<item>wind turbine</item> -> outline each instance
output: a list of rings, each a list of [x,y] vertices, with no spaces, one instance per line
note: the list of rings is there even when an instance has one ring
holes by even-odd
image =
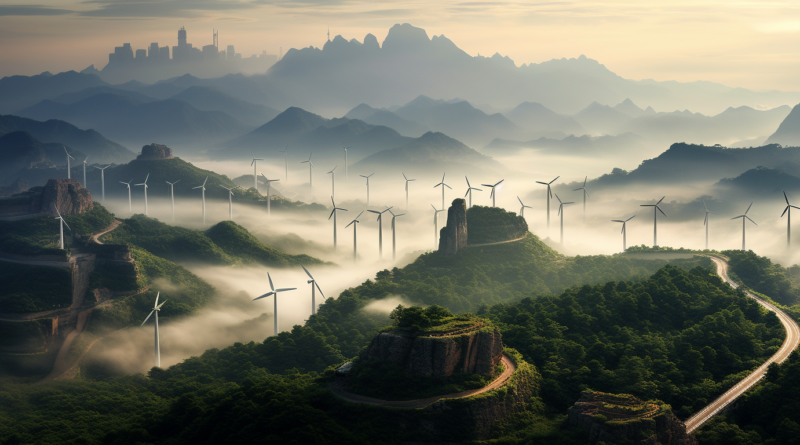
[[[381,259],[382,257],[382,214],[390,210],[393,207],[387,207],[386,210],[381,211],[367,210],[369,212],[374,213],[378,215],[377,219],[379,226],[379,254]]]
[[[221,187],[229,191],[229,220],[233,221],[232,220],[232,199],[233,195],[234,195],[232,191],[234,189],[225,187],[220,184]]]
[[[338,166],[337,164],[332,170],[327,173],[331,175],[332,183],[332,198],[335,198],[335,171]]]
[[[782,218],[784,214],[787,214],[787,247],[791,246],[790,245],[791,233],[790,234],[791,222],[791,213],[790,209],[793,208],[800,209],[797,207],[790,204],[786,195],[785,190],[783,193],[787,205],[784,211],[781,216]]]
[[[64,234],[63,228],[65,224],[70,231],[71,229],[65,221],[58,211],[58,210],[54,203],[53,205],[58,217],[54,219],[56,219],[60,220],[60,249],[64,249],[64,237],[63,232]]]
[[[741,215],[731,218],[733,221],[733,219],[742,218],[742,227],[743,231],[742,236],[742,250],[744,251],[746,250],[745,243],[745,219],[749,220],[754,224],[757,226],[757,223],[747,216],[747,214],[749,211],[753,203],[751,202],[746,211],[743,215]]]
[[[265,294],[252,300],[254,301],[274,295],[274,334],[277,335],[278,333],[278,320],[277,299],[278,293],[292,290],[296,290],[296,288],[287,288],[275,289],[270,276],[268,272],[268,276],[271,292]]]
[[[347,209],[341,208],[336,207],[333,197],[330,199],[332,200],[333,208],[331,213],[329,216],[328,220],[330,220],[332,216],[333,218],[333,226],[334,246],[334,250],[337,246],[337,233],[336,212],[337,210],[348,211]]]
[[[468,185],[468,188],[466,194],[465,192],[465,196],[466,198],[468,194],[469,196],[469,207],[473,206],[472,205],[472,190],[475,190],[482,191],[482,189],[471,187],[471,185],[467,177],[465,176],[466,181]]]
[[[703,201],[705,212],[704,224],[705,226],[705,248],[707,251],[709,244],[709,224],[710,226],[709,214],[718,214],[718,213],[710,211],[708,209],[704,201],[703,199]]]
[[[311,284],[312,294],[312,315],[316,314],[316,310],[317,306],[315,300],[315,288],[319,291],[322,297],[325,298],[324,294],[318,284],[314,278],[306,268],[302,264],[301,266],[310,279],[307,283]]]
[[[439,210],[439,209],[434,208],[436,207],[432,203],[431,205],[435,213],[434,214],[434,247],[437,248],[438,246],[438,237],[439,233],[438,224],[438,213],[444,211],[444,209]]]
[[[205,195],[205,187],[204,187],[207,181],[208,177],[206,177],[202,185],[195,187],[192,189],[196,189],[200,188],[202,193],[202,204],[203,220],[204,225],[206,221],[206,216]]]
[[[396,217],[403,216],[405,215],[403,214],[398,214],[396,215],[387,208],[387,209],[392,216],[391,224],[392,234],[393,261],[394,260],[396,260],[396,228],[395,221]]]
[[[583,201],[584,221],[586,217],[586,198],[590,196],[589,195],[586,189],[586,183],[588,179],[588,176],[586,176],[584,182],[583,186],[579,188],[572,190],[575,191],[582,190],[583,192]]]
[[[622,228],[621,233],[623,236],[623,252],[626,251],[626,223],[636,216],[635,214],[634,216],[632,216],[626,220],[612,220],[613,222],[617,222],[622,223]]]
[[[309,165],[309,180],[310,186],[313,190],[313,182],[312,171],[314,167],[312,162],[311,161],[312,152],[311,154],[310,152],[309,159],[306,161],[301,161],[301,163],[308,163]]]
[[[270,196],[271,190],[271,182],[279,181],[279,179],[277,179],[269,180],[262,172],[261,174],[264,178],[267,184],[267,193],[268,211],[268,215],[272,214],[271,213],[271,200]]]
[[[171,183],[167,181],[164,181],[170,185],[170,192],[172,207],[172,219],[174,222],[175,218],[175,213],[174,192],[174,184],[179,183],[180,179],[172,183]]]
[[[359,215],[346,226],[344,227],[346,228],[353,224],[354,228],[354,260],[358,259],[357,258],[357,224],[361,222],[357,219],[363,214],[363,210]]]
[[[448,185],[444,183],[445,175],[443,173],[443,177],[441,182],[437,184],[432,188],[435,188],[441,186],[442,186],[442,209],[445,209],[445,187],[446,187],[452,190],[452,188]]]
[[[503,178],[502,180],[492,185],[490,184],[481,184],[486,187],[490,187],[492,189],[490,195],[492,199],[492,206],[495,207],[495,196],[496,198],[495,191],[495,187],[497,186],[505,180]]]
[[[553,195],[551,188],[551,184],[561,176],[557,176],[556,178],[551,181],[547,183],[545,182],[537,181],[535,182],[547,186],[546,195],[547,207],[546,211],[547,215],[547,223],[548,229],[550,226],[550,200]]]
[[[251,152],[253,159],[250,165],[254,167],[254,187],[257,193],[258,192],[257,175],[256,170],[257,172],[257,161],[263,161],[263,159],[257,158],[255,158],[254,153]]]
[[[639,206],[652,207],[654,208],[654,241],[653,243],[654,247],[657,246],[657,212],[660,211],[666,218],[666,214],[663,211],[659,206],[659,205],[665,198],[666,197],[662,197],[656,204],[652,205],[641,205]]]
[[[371,174],[366,176],[364,175],[358,175],[366,179],[367,197],[367,206],[369,206],[370,201],[370,197],[369,178],[375,173],[371,173]]]
[[[147,181],[149,178],[149,172],[144,182],[139,184],[135,184],[135,186],[143,186],[144,190],[144,194],[145,214],[146,217],[148,215],[148,211],[147,192],[147,187],[148,189]]]
[[[132,180],[131,179],[128,183],[120,181],[119,182],[126,185],[127,187],[128,192],[129,196],[129,211],[132,212],[132,208],[131,189],[131,184]]]
[[[532,209],[532,207],[524,205],[519,196],[517,196],[518,200],[520,203],[521,204],[520,215],[521,216],[524,218],[524,209],[527,208]]]
[[[64,146],[61,147],[65,149],[64,150],[67,158],[67,167],[68,179],[71,179],[71,172],[70,159],[74,159],[72,160],[76,159],[70,155],[69,154]]]
[[[101,181],[102,199],[103,203],[105,203],[104,183],[104,170],[109,167],[111,166],[109,165],[105,166],[107,167],[103,167],[93,166],[96,168],[101,170]]]
[[[408,182],[417,180],[415,179],[408,179],[404,173],[402,173],[405,180],[405,184],[406,202],[406,209],[408,210],[409,207],[408,202]]]
[[[563,246],[563,229],[564,217],[564,213],[563,209],[564,205],[572,204],[575,202],[562,202],[556,193],[555,196],[559,202],[560,203],[558,213],[556,214],[560,215],[560,241]]]
[[[348,169],[347,154],[348,148],[352,148],[352,146],[346,146],[340,143],[340,144],[344,151],[344,155],[345,175],[345,180],[346,184],[348,180]]]
[[[152,315],[155,314],[154,321],[155,319],[155,367],[160,367],[160,345],[159,341],[158,318],[158,313],[161,307],[165,304],[167,300],[166,300],[159,305],[158,300],[161,292],[158,292],[153,309],[151,311],[147,317],[146,317],[141,326],[143,326]]]
[[[287,150],[279,151],[285,154],[285,180],[288,184],[288,155],[287,153],[288,147],[287,145]]]
[[[88,154],[83,162],[83,185],[86,189],[87,188],[86,173],[86,169],[88,157]]]

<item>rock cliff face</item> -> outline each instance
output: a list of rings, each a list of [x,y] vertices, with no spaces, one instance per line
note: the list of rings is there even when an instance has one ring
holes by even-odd
[[[498,329],[491,330],[479,330],[452,336],[433,337],[429,336],[409,337],[391,332],[385,332],[378,335],[361,355],[361,359],[387,362],[405,368],[410,374],[429,376],[448,376],[456,372],[463,372],[491,376],[502,355],[503,348],[501,335]]]
[[[173,157],[171,148],[164,145],[158,144],[153,143],[148,145],[143,146],[141,154],[137,158],[137,160],[154,160],[174,158]]]
[[[440,230],[439,252],[448,255],[456,255],[459,249],[466,247],[468,242],[466,211],[466,203],[464,199],[458,198],[453,201],[448,211],[447,225]]]
[[[667,406],[658,401],[644,402],[630,395],[616,395],[590,391],[583,391],[580,399],[569,409],[569,422],[571,426],[587,430],[592,444],[600,441],[608,443],[628,443],[638,445],[698,445],[695,437],[687,433],[685,424],[678,419]]]
[[[58,212],[63,216],[80,214],[93,209],[93,201],[90,192],[86,189],[75,179],[50,179],[44,187],[41,194],[35,197],[31,203],[29,209],[30,213],[42,213],[53,216],[57,216],[54,207],[58,208]]]

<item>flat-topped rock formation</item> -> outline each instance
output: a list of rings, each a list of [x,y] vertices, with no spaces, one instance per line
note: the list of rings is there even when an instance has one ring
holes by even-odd
[[[44,187],[40,195],[34,196],[29,208],[30,214],[37,214],[41,213],[53,216],[57,216],[54,206],[62,216],[76,215],[93,209],[94,205],[90,192],[86,189],[75,179],[50,179]]]
[[[169,159],[173,158],[172,149],[165,145],[153,143],[148,145],[143,146],[141,154],[137,158],[137,160],[152,160]]]

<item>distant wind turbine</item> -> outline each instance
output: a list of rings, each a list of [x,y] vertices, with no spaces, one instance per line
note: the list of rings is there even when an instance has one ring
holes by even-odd
[[[344,156],[345,176],[345,181],[347,184],[348,180],[348,165],[347,156],[348,148],[352,148],[352,146],[345,146],[345,145],[340,143],[340,144],[344,151]]]
[[[405,180],[405,184],[406,204],[406,210],[408,210],[409,206],[409,198],[408,183],[412,181],[414,181],[417,179],[408,179],[404,173],[403,172],[403,176]]]
[[[377,214],[377,221],[379,225],[379,257],[382,258],[382,214],[390,210],[393,207],[387,207],[386,210],[380,211],[380,212],[372,210],[366,210],[369,212]]]
[[[335,171],[338,166],[337,164],[332,170],[327,173],[331,175],[332,183],[332,198],[335,198]]]
[[[336,214],[337,210],[345,211],[349,211],[347,209],[341,208],[336,207],[333,197],[330,199],[332,200],[333,208],[331,213],[329,216],[328,220],[330,220],[332,216],[333,218],[333,230],[334,246],[334,250],[337,246],[337,225]]]
[[[586,183],[588,179],[588,176],[586,176],[582,187],[572,190],[575,191],[582,190],[583,192],[583,205],[584,221],[586,218],[586,198],[589,197],[588,191],[586,189]]]
[[[271,215],[271,200],[270,196],[271,190],[271,182],[275,182],[280,180],[278,179],[269,180],[263,173],[261,173],[262,177],[264,177],[265,181],[267,184],[267,195],[268,211],[268,215]]]
[[[66,154],[68,179],[71,179],[71,172],[70,159],[74,159],[72,160],[76,159],[69,154],[64,146],[61,147],[64,148],[65,154]]]
[[[153,309],[151,311],[147,317],[146,317],[141,326],[145,324],[151,316],[155,314],[154,321],[155,319],[155,367],[160,367],[160,345],[159,340],[158,317],[158,313],[167,300],[166,300],[159,305],[158,300],[161,292],[158,292]]]
[[[206,215],[205,194],[205,185],[207,181],[208,177],[206,177],[202,185],[195,187],[192,188],[195,189],[201,189],[202,195],[202,208],[203,220],[203,224],[205,224],[206,220]]]
[[[553,195],[551,187],[551,184],[557,180],[561,176],[557,176],[556,178],[549,182],[536,181],[536,183],[542,184],[547,186],[546,193],[546,200],[547,204],[546,205],[547,223],[548,229],[550,226],[550,201]]]
[[[563,235],[564,215],[564,205],[572,204],[575,202],[562,202],[556,193],[555,196],[559,202],[560,203],[558,211],[558,215],[560,215],[560,241],[563,246],[564,239]]]
[[[311,161],[311,160],[312,153],[310,153],[309,158],[307,161],[301,161],[301,163],[308,163],[309,165],[309,180],[310,186],[313,190],[313,178],[312,171],[314,167],[312,162]]]
[[[257,162],[259,161],[263,161],[263,159],[257,158],[256,159],[254,153],[251,152],[253,160],[252,159],[251,166],[255,167],[254,168],[254,187],[256,191],[257,192],[258,192],[257,173]]]
[[[147,181],[149,178],[149,173],[148,173],[144,182],[139,184],[135,184],[135,186],[143,186],[144,191],[144,195],[145,213],[144,211],[145,216],[148,216],[148,209],[147,192],[148,184],[147,186]]]
[[[170,194],[172,206],[172,219],[174,222],[175,218],[175,212],[174,191],[174,184],[177,184],[180,180],[180,179],[172,183],[168,182],[170,181],[165,181],[166,183],[170,185]]]
[[[296,290],[296,288],[287,288],[275,289],[270,276],[268,272],[268,278],[271,290],[272,291],[265,294],[252,300],[254,301],[271,296],[274,296],[274,334],[277,335],[278,333],[278,313],[277,298],[279,293],[287,291]]]
[[[438,237],[439,233],[438,224],[438,213],[446,210],[442,209],[440,210],[435,208],[435,207],[432,203],[431,205],[434,211],[434,248],[436,249],[438,246]]]
[[[521,215],[524,219],[524,209],[527,208],[532,209],[532,207],[524,205],[519,196],[517,196],[518,200],[519,201],[521,205],[520,212],[520,217]]]
[[[391,224],[392,234],[392,242],[393,256],[393,260],[396,260],[396,227],[395,222],[396,218],[400,216],[404,216],[404,214],[394,214],[391,210],[387,209],[392,216]]]
[[[54,219],[56,219],[60,221],[60,241],[59,248],[63,250],[64,248],[64,232],[63,228],[65,224],[70,231],[71,229],[63,218],[58,211],[58,210],[54,203],[53,205],[58,217]]]
[[[472,192],[473,190],[482,191],[482,189],[472,187],[467,177],[465,176],[466,181],[468,185],[468,188],[465,194],[466,198],[468,194],[469,196],[469,204],[468,208],[472,206]]]
[[[613,222],[617,222],[622,223],[622,228],[621,233],[623,236],[623,252],[627,251],[626,250],[626,223],[635,217],[637,215],[635,215],[625,220],[612,220]]]
[[[703,201],[705,212],[704,224],[705,226],[705,249],[707,250],[709,247],[709,229],[710,223],[709,214],[718,214],[718,213],[710,211],[707,207],[703,199]]]
[[[288,155],[287,151],[288,151],[288,147],[287,145],[287,150],[280,151],[280,152],[284,153],[285,157],[285,182],[288,183]]]
[[[229,191],[229,220],[232,221],[232,197],[234,196],[233,189],[234,188],[230,188],[223,186],[220,184],[221,187]]]
[[[370,193],[369,180],[372,175],[374,175],[374,173],[371,173],[371,174],[364,176],[366,175],[358,175],[366,179],[367,199],[367,206],[371,205],[370,204]]]
[[[745,241],[745,233],[746,221],[744,220],[749,220],[754,224],[757,226],[757,223],[747,216],[747,214],[752,206],[752,201],[744,214],[731,218],[731,220],[739,218],[742,218],[742,250],[744,251],[746,250]]]
[[[444,173],[443,176],[442,181],[434,186],[434,188],[441,186],[442,188],[442,209],[446,208],[445,207],[445,187],[452,190],[452,188],[448,185],[444,183],[445,175]]]
[[[132,205],[131,188],[131,184],[132,180],[131,179],[128,183],[120,181],[119,182],[126,185],[129,197],[129,211],[132,212]]]
[[[105,166],[107,167],[102,167],[94,166],[94,168],[102,170],[101,171],[101,181],[102,199],[103,203],[105,203],[105,199],[104,180],[104,170],[109,167],[111,166],[109,165]]]
[[[84,188],[88,188],[87,185],[86,175],[86,171],[87,161],[89,156],[87,155],[83,162],[83,184]]]
[[[310,279],[307,283],[311,284],[312,296],[312,315],[316,314],[317,307],[315,299],[315,288],[319,291],[322,297],[325,298],[324,294],[318,284],[314,278],[306,268],[302,264],[301,266]]]
[[[491,189],[490,197],[492,198],[492,206],[496,208],[495,202],[496,196],[495,192],[495,188],[501,183],[505,180],[501,178],[501,180],[494,184],[481,184],[486,187],[490,187]]]
[[[358,216],[349,223],[345,228],[350,227],[348,226],[353,225],[354,229],[354,260],[358,259],[357,258],[357,225],[361,222],[357,219],[363,214],[363,210],[362,212],[360,212]]]
[[[791,246],[790,245],[791,234],[790,230],[791,226],[791,208],[800,209],[797,207],[790,204],[786,195],[785,190],[783,193],[787,205],[784,211],[781,216],[782,218],[784,214],[787,214],[787,247]]]
[[[641,206],[650,207],[654,207],[654,240],[653,245],[654,247],[658,245],[657,242],[657,212],[661,212],[666,218],[666,215],[660,207],[659,205],[666,197],[662,197],[656,204],[652,205],[639,205]]]

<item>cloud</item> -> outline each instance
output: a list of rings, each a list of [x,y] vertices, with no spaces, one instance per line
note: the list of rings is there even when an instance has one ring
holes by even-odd
[[[73,13],[74,11],[63,9],[50,8],[39,5],[0,5],[0,16],[42,16],[61,15]]]
[[[90,0],[83,3],[100,5],[98,8],[79,13],[84,16],[97,17],[195,17],[200,15],[204,12],[215,11],[245,10],[259,7],[253,3],[237,0],[169,0],[165,1],[145,0]]]

